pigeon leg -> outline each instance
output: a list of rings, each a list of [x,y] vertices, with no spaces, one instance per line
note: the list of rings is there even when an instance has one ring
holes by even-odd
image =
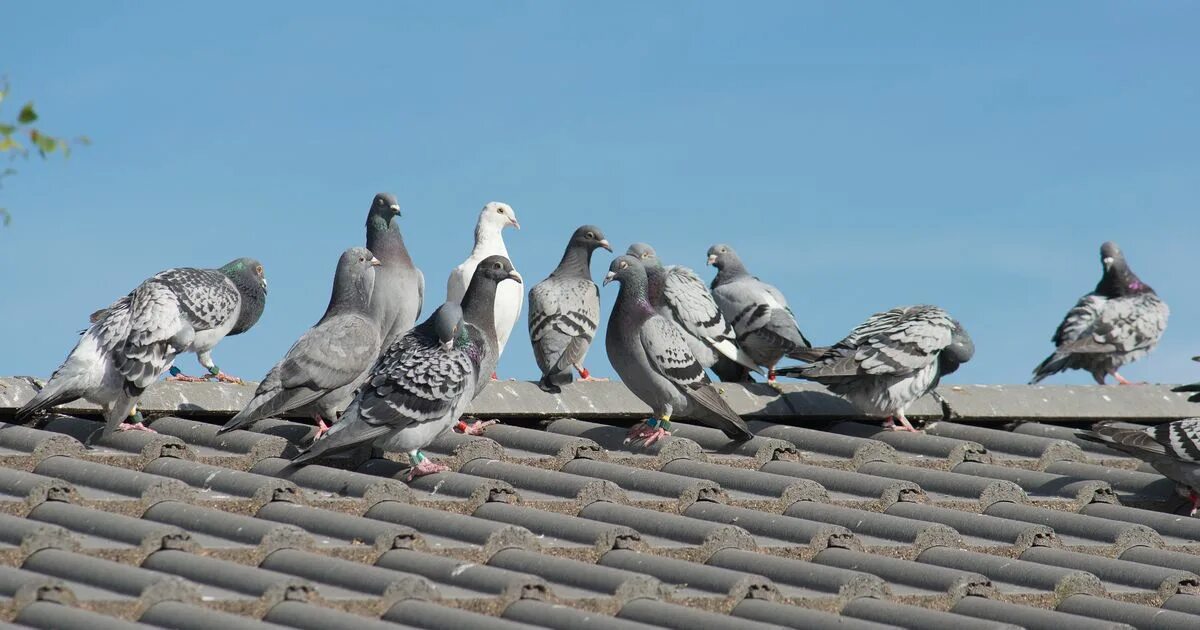
[[[142,431],[150,433],[156,433],[155,430],[144,425],[144,418],[136,406],[131,412],[128,421],[117,426],[117,431]]]
[[[768,369],[767,378],[767,384],[781,394],[783,393],[783,389],[781,385],[776,381],[776,372],[773,365]]]
[[[496,372],[494,370],[489,378],[493,381],[498,381],[499,379]]]
[[[893,416],[888,416],[885,420],[882,427],[886,430],[895,430],[896,428]]]
[[[244,382],[241,378],[230,375],[227,374],[218,370],[218,372],[209,377],[223,383],[239,384],[244,384]]]
[[[1121,385],[1131,385],[1138,384],[1127,380],[1118,373],[1118,372],[1114,371],[1112,373],[1116,381]]]
[[[177,382],[204,382],[208,379],[204,377],[195,377],[184,374],[182,372],[178,367],[172,366],[169,371],[170,376],[165,380]]]
[[[476,420],[474,423],[469,425],[460,420],[455,428],[465,435],[479,436],[483,435],[483,430],[487,427],[500,422],[494,419],[487,421],[482,421]]]
[[[1194,490],[1189,490],[1189,499],[1192,505],[1192,508],[1188,516],[1194,517],[1200,508],[1200,495]]]
[[[314,414],[313,418],[317,424],[317,430],[314,438],[314,442],[322,438],[328,431],[330,427],[325,423],[322,417],[318,414]]]
[[[408,453],[410,460],[413,464],[407,477],[407,481],[411,481],[416,477],[442,472],[450,471],[449,467],[443,464],[437,463],[430,460],[418,449]]]
[[[670,436],[670,415],[665,415],[659,419],[650,419],[633,427],[624,441],[625,445],[634,442],[642,442],[644,446],[649,446],[665,437]]]
[[[894,418],[900,422],[900,426],[898,428],[893,422],[892,430],[900,430],[912,432],[918,432],[901,411],[895,414]]]
[[[942,419],[944,421],[949,421],[957,415],[946,399],[943,397],[934,389],[929,392],[932,398],[939,403],[943,414]]]
[[[606,382],[610,379],[604,378],[596,378],[592,377],[587,369],[580,365],[581,366],[575,366],[579,373],[581,383],[582,382]]]

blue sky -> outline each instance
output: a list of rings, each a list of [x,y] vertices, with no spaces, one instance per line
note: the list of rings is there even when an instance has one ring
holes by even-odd
[[[1173,307],[1170,325],[1157,352],[1123,371],[1131,379],[1171,382],[1200,379],[1200,328],[1196,245],[1200,230],[1200,107],[1198,5],[1182,2],[924,3],[710,2],[233,3],[47,2],[13,4],[0,48],[0,70],[13,85],[8,118],[22,101],[34,99],[48,131],[89,135],[95,143],[65,160],[17,162],[18,175],[4,180],[0,201],[16,217],[0,234],[5,306],[0,335],[0,374],[48,375],[68,353],[88,315],[159,270],[174,266],[216,266],[244,254],[263,260],[271,287],[266,313],[256,328],[217,347],[216,362],[228,372],[257,380],[323,312],[336,259],[343,248],[362,244],[365,212],[375,191],[394,191],[403,205],[402,231],[430,286],[426,314],[444,297],[445,276],[469,251],[474,220],[485,201],[502,200],[514,206],[524,229],[505,233],[515,264],[531,285],[552,270],[571,231],[581,223],[598,223],[620,250],[636,239],[652,243],[666,262],[691,265],[707,280],[703,254],[712,242],[732,243],[754,273],[784,290],[813,342],[832,343],[873,312],[902,304],[937,303],[962,320],[977,344],[976,358],[952,377],[955,382],[1020,383],[1051,349],[1049,338],[1066,310],[1100,278],[1099,243],[1116,239],[1137,271]],[[523,316],[498,371],[505,377],[535,377]],[[600,333],[587,365],[598,375],[611,376]],[[611,257],[600,251],[592,269],[602,277]],[[200,369],[191,355],[178,362],[189,373]],[[1078,373],[1051,382],[1088,382]],[[606,311],[617,289],[602,290]]]

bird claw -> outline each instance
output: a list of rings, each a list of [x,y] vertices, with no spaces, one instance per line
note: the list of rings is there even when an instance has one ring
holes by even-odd
[[[330,427],[322,420],[318,418],[317,425],[317,429],[313,439],[314,442],[320,439],[329,431]]]
[[[780,394],[783,394],[784,392],[783,386],[778,381],[771,379],[773,380],[768,380],[766,384],[776,391]]]
[[[578,382],[609,382],[610,379],[606,378],[594,377],[590,376],[580,378]]]
[[[151,433],[158,433],[153,429],[141,423],[123,423],[117,426],[117,430],[122,432],[127,431],[139,431]]]
[[[661,427],[651,427],[647,424],[643,422],[633,427],[625,439],[623,444],[639,443],[643,446],[649,446],[658,441],[672,434]]]
[[[217,374],[206,377],[206,379],[214,379],[219,382],[240,385],[245,383],[241,378],[229,375],[223,372],[218,372]]]
[[[176,382],[207,382],[209,377],[197,377],[184,374],[181,374],[169,376],[166,380]]]
[[[428,459],[424,459],[418,464],[410,468],[409,473],[407,477],[407,481],[411,482],[417,477],[449,471],[450,467],[444,464],[434,462]]]
[[[486,427],[499,423],[499,420],[492,419],[494,420],[482,421],[476,420],[474,423],[469,425],[464,422],[460,421],[457,427],[464,435],[481,436]]]

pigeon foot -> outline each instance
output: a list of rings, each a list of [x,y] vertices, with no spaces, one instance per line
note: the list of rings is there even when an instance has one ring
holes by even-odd
[[[1188,498],[1191,503],[1192,507],[1189,513],[1189,517],[1195,517],[1197,512],[1200,511],[1200,495],[1194,490],[1189,490]]]
[[[643,446],[650,446],[655,442],[671,435],[669,430],[670,426],[670,421],[667,417],[662,419],[651,419],[632,427],[624,442],[626,444],[641,442]]]
[[[447,465],[434,462],[428,459],[422,459],[419,463],[412,467],[407,477],[407,481],[411,481],[417,477],[448,471],[451,469]]]
[[[234,384],[244,384],[244,382],[241,378],[229,375],[223,372],[218,371],[216,374],[205,377],[205,380],[214,379],[218,381],[218,382]]]
[[[313,441],[321,439],[328,431],[330,427],[319,417],[320,416],[316,417],[317,423],[317,430],[314,436]]]
[[[157,433],[157,431],[139,422],[137,423],[123,423],[117,426],[117,430],[122,432],[127,431],[139,431],[151,433]]]
[[[490,380],[495,381],[501,380],[498,377],[496,372],[492,372],[491,377],[490,375]]]
[[[208,382],[208,377],[196,377],[180,373],[167,377],[166,381],[183,382]]]
[[[482,421],[476,420],[474,423],[469,425],[461,421],[455,427],[465,435],[479,436],[483,435],[483,430],[487,427],[499,423],[499,420],[492,419],[494,420]]]
[[[581,367],[576,367],[580,377],[580,382],[606,382],[610,380],[607,378],[602,378],[592,377],[589,371],[585,368]]]
[[[895,431],[919,432],[903,414],[897,414],[894,416],[889,416],[883,426],[885,429]],[[896,424],[895,420],[900,420],[900,425]]]

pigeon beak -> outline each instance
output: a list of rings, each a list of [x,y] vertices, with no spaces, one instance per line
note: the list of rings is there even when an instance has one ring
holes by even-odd
[[[607,286],[609,284],[614,280],[616,275],[615,272],[610,271],[606,275],[603,281],[603,286]]]
[[[599,246],[611,252],[613,252],[611,245],[607,239],[603,239],[599,242]]]
[[[515,228],[515,229],[520,230],[521,228],[519,222],[514,218],[509,220],[509,224]]]
[[[515,270],[511,270],[507,277],[515,281],[520,284],[523,284],[523,277]]]
[[[389,207],[395,212],[396,215],[401,215],[401,210],[399,205],[397,204],[393,204]]]
[[[717,260],[717,256],[715,255],[708,255],[707,258],[707,265],[711,265],[715,266]]]
[[[370,265],[376,267],[382,265],[381,261],[377,258],[373,257],[370,261]]]
[[[442,348],[448,351],[452,348],[454,343],[454,339],[453,338],[441,343]]]

